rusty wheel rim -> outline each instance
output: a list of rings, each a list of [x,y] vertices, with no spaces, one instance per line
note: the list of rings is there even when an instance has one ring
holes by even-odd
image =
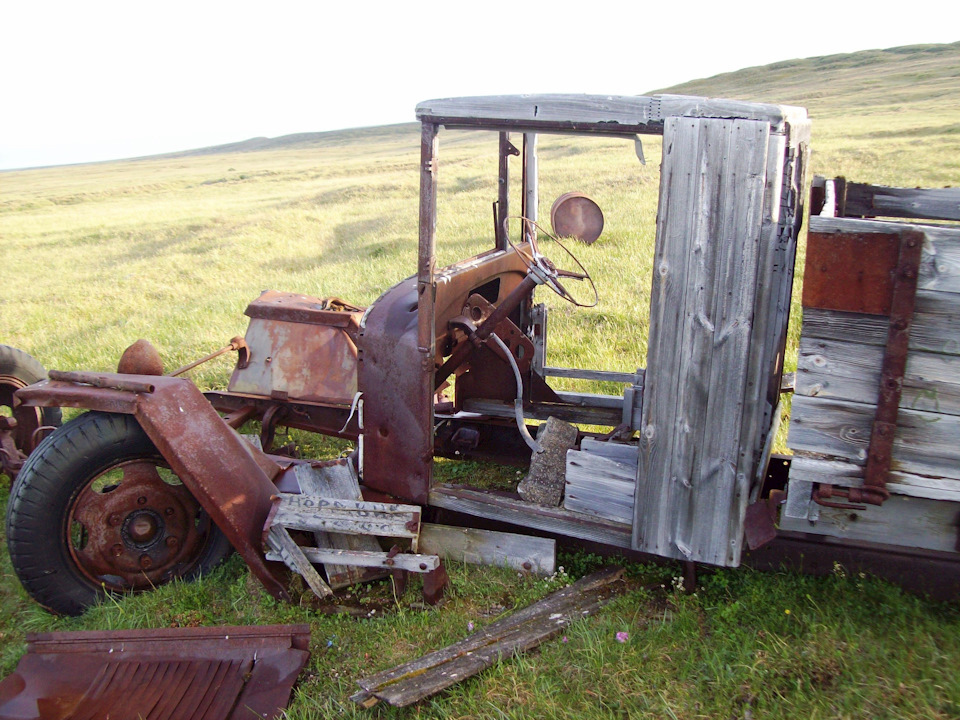
[[[115,465],[93,477],[73,499],[66,519],[65,540],[71,556],[81,574],[96,585],[112,591],[131,591],[145,590],[184,575],[195,566],[211,532],[212,522],[178,477],[158,459],[136,459]]]
[[[33,448],[33,437],[36,430],[41,426],[42,416],[42,408],[32,408],[20,407],[16,411],[17,426],[13,431],[14,442],[17,448],[25,454],[29,454]],[[0,375],[0,415],[13,416],[14,394],[17,390],[27,387],[27,383],[16,377],[8,375]]]

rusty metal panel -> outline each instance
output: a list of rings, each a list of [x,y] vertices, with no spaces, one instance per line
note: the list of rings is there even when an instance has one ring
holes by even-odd
[[[253,573],[275,597],[288,598],[285,586],[265,562],[261,547],[261,532],[272,505],[271,496],[277,491],[272,481],[282,469],[244,440],[226,424],[196,386],[188,380],[166,377],[122,376],[128,378],[153,381],[154,393],[138,395],[136,418],[159,451],[246,562]]]
[[[288,702],[294,682],[309,657],[309,625],[284,626],[190,628],[97,632],[64,632],[27,635],[28,648],[13,674],[0,682],[0,717],[22,720],[92,720],[109,717],[113,720],[235,720],[248,717],[277,718]]]
[[[79,385],[72,382],[45,380],[17,391],[15,395],[15,404],[31,407],[45,407],[50,406],[76,408],[125,414],[135,414],[138,396],[129,392],[113,389],[106,389],[85,385]]]
[[[270,397],[349,405],[357,391],[357,347],[345,329],[320,324],[253,318],[244,337],[250,352],[247,368],[234,370],[228,386],[228,391]]]
[[[433,357],[425,358],[430,367],[422,367],[425,359],[418,346],[418,312],[417,281],[412,277],[389,290],[374,304],[365,320],[358,339],[361,354],[358,373],[359,388],[363,393],[363,418],[361,464],[363,485],[399,498],[422,504],[426,503],[432,475],[433,447]]]
[[[347,329],[351,334],[355,334],[364,310],[336,298],[326,298],[322,299],[293,293],[267,290],[258,298],[249,304],[245,312],[248,317],[288,322],[314,324]]]
[[[806,307],[870,314],[889,315],[894,276],[899,257],[900,234],[829,233],[811,232],[808,234],[802,303]]]

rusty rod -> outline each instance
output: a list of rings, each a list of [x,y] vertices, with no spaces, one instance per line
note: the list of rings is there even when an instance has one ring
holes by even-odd
[[[175,377],[180,375],[202,364],[231,351],[236,351],[245,345],[243,338],[234,337],[228,345],[199,359],[185,365],[169,373],[168,376]]]
[[[64,371],[52,370],[47,374],[50,380],[90,385],[94,387],[138,393],[153,393],[156,388],[153,384],[128,379],[109,374],[100,374],[82,371]]]

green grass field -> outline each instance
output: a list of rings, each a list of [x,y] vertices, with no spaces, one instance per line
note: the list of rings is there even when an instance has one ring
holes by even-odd
[[[359,711],[348,701],[355,679],[465,636],[467,623],[485,624],[500,611],[528,604],[566,580],[523,578],[506,571],[453,566],[451,597],[440,609],[416,610],[417,592],[396,599],[388,584],[354,589],[352,601],[377,612],[367,619],[319,614],[308,605],[277,605],[262,592],[237,557],[206,579],[104,604],[78,619],[53,618],[33,604],[19,586],[5,551],[0,554],[0,676],[11,672],[23,651],[25,631],[289,622],[311,622],[313,657],[302,677],[288,717],[731,718],[960,718],[960,610],[911,597],[880,581],[838,572],[826,579],[738,570],[708,574],[696,596],[681,595],[671,584],[678,567],[631,566],[633,590],[597,617],[571,628],[566,644],[557,640],[407,711]],[[170,369],[214,350],[245,330],[244,307],[265,288],[341,297],[362,306],[416,269],[419,133],[412,124],[280,139],[253,151],[199,152],[119,162],[0,173],[0,236],[3,246],[0,341],[31,353],[49,368],[113,370],[122,350],[140,336],[153,341]],[[881,184],[934,187],[960,184],[960,43],[784,62],[684,84],[669,91],[804,105],[813,117],[812,172]],[[637,164],[632,145],[618,141],[546,137],[540,145],[543,215],[558,194],[579,189],[599,201],[608,221],[601,241],[575,250],[596,278],[602,301],[592,310],[574,310],[551,297],[550,364],[626,371],[644,366],[660,148],[656,138],[645,140],[647,166]],[[496,197],[496,141],[491,135],[441,132],[438,262],[451,262],[491,246],[491,203]],[[231,362],[219,359],[191,376],[204,388],[225,387]],[[597,559],[577,554],[561,560],[572,577],[584,573]],[[799,326],[793,322],[787,366],[793,370]],[[624,645],[613,640],[621,629],[631,635]],[[798,320],[799,277],[793,302]]]

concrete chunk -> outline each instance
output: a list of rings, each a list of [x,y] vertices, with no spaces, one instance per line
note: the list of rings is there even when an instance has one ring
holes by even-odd
[[[550,416],[538,429],[537,440],[543,448],[543,452],[533,454],[528,475],[518,484],[518,492],[525,501],[547,507],[558,507],[561,501],[565,484],[566,452],[575,446],[578,432],[576,427],[571,424]]]

